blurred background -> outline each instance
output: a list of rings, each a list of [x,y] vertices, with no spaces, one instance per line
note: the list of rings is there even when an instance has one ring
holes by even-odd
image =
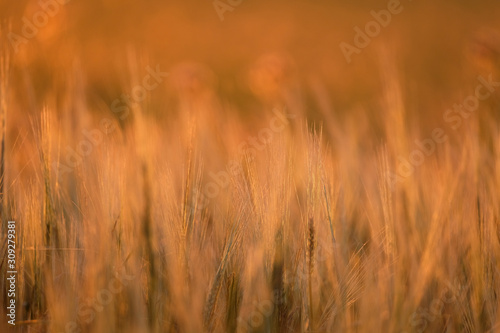
[[[57,329],[73,318],[78,305],[75,297],[93,297],[101,286],[97,276],[130,258],[130,267],[147,267],[140,274],[161,287],[136,283],[84,332],[116,331],[126,317],[132,333],[145,326],[146,312],[152,329],[156,318],[171,331],[199,332],[207,320],[202,318],[205,303],[215,308],[207,288],[218,267],[235,216],[244,215],[243,250],[237,257],[247,261],[249,269],[235,265],[230,269],[244,277],[246,314],[250,314],[255,294],[265,296],[269,262],[296,269],[307,251],[312,264],[315,234],[324,240],[334,234],[325,191],[339,207],[333,218],[342,252],[339,267],[346,272],[370,272],[359,312],[348,300],[335,303],[345,310],[341,324],[320,319],[322,325],[353,333],[361,321],[367,331],[394,331],[407,325],[418,306],[428,306],[435,297],[433,285],[466,273],[474,288],[463,307],[476,319],[473,331],[493,330],[498,320],[497,299],[483,295],[498,295],[498,279],[492,279],[498,245],[483,245],[482,233],[492,236],[497,228],[500,142],[500,93],[496,92],[455,132],[443,120],[443,112],[473,93],[480,75],[500,82],[500,4],[498,0],[468,1],[401,0],[398,13],[347,60],[340,45],[356,46],[356,31],[374,20],[372,12],[386,11],[399,1],[295,0],[284,1],[228,0],[179,1],[153,0],[0,0],[0,108],[7,132],[0,170],[5,168],[5,204],[22,223],[25,245],[86,250],[44,257],[37,251],[23,259],[35,282],[25,279],[26,308],[19,318]],[[211,173],[226,170],[228,162],[248,157],[248,138],[269,127],[275,108],[295,116],[255,163],[244,160],[248,175],[243,173],[200,213],[194,193],[212,182]],[[428,138],[433,129],[442,126],[450,142],[422,158],[427,160],[391,194],[383,178],[417,150],[414,140]],[[335,278],[331,266],[325,266],[325,284],[315,284],[314,296],[328,320],[335,321],[336,309],[324,295],[362,290],[359,278]],[[148,68],[165,74],[156,88],[148,90],[147,97],[125,117],[116,107],[148,74]],[[312,304],[312,268],[309,269],[309,302],[301,285],[290,280],[290,327],[306,326],[305,304]],[[280,214],[290,217],[290,228],[284,228],[286,260],[269,258],[267,249],[281,238]],[[325,157],[320,156],[323,142],[303,129],[324,125]],[[453,319],[457,328],[473,322],[458,309]],[[105,137],[101,121],[106,119],[121,129]],[[365,269],[358,255],[367,243],[377,260],[367,256]],[[397,238],[401,256],[393,263],[392,237]],[[393,194],[396,219],[387,217]],[[484,216],[476,235],[472,220]],[[159,289],[172,289],[171,304]],[[155,312],[155,295],[163,307],[159,316]],[[245,210],[250,201],[246,191],[252,192],[254,209]],[[48,262],[52,267],[55,288],[51,288]],[[395,305],[384,300],[387,295],[396,295]],[[372,281],[371,272],[381,272],[378,282]],[[88,131],[101,137],[93,145]],[[315,232],[311,210],[319,217]],[[148,292],[147,308],[139,306]],[[116,250],[108,250],[112,234]],[[225,318],[219,304],[217,318]],[[191,228],[194,238],[184,237]],[[79,162],[70,160],[79,152]]]
[[[271,80],[295,80],[306,97],[321,88],[328,94],[332,108],[338,115],[357,107],[370,105],[380,92],[382,85],[380,71],[381,60],[394,63],[403,77],[405,94],[412,102],[411,111],[425,113],[446,101],[450,93],[462,87],[464,78],[469,81],[477,75],[479,58],[488,58],[491,44],[478,49],[477,41],[487,34],[486,40],[494,39],[491,34],[498,28],[499,5],[497,1],[401,1],[402,13],[393,16],[390,24],[382,30],[361,53],[352,55],[352,62],[348,64],[339,46],[343,42],[353,45],[355,25],[363,28],[372,18],[369,11],[387,9],[387,1],[254,1],[244,0],[235,6],[223,1],[185,1],[181,2],[117,0],[72,0],[62,5],[34,37],[19,46],[19,52],[12,55],[14,82],[33,92],[31,102],[43,100],[51,88],[64,89],[68,83],[68,74],[78,64],[82,71],[80,81],[85,82],[89,102],[110,104],[122,91],[121,85],[128,75],[126,49],[131,46],[147,59],[147,65],[160,64],[163,71],[172,71],[177,65],[188,62],[202,66],[192,70],[204,84],[209,84],[229,103],[237,105],[239,110],[250,112],[274,92],[252,91],[251,70],[264,70]],[[42,4],[56,1],[1,1],[0,16],[13,32],[22,36],[23,17],[33,23],[33,15],[43,9]],[[230,7],[221,16],[215,7],[222,3]],[[12,50],[12,41],[2,46]],[[271,53],[277,56],[266,60],[265,55]],[[443,101],[436,100],[437,90]],[[24,111],[29,105],[19,105]],[[27,104],[31,99],[22,98]]]

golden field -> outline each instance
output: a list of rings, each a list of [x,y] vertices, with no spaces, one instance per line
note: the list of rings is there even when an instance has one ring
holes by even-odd
[[[0,191],[1,195],[0,332],[500,332],[500,5],[494,1],[276,1],[270,2],[238,0],[192,2],[89,0],[0,1]],[[15,326],[9,307],[15,298]]]

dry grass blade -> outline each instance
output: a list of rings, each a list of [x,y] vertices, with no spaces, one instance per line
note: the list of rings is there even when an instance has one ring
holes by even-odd
[[[1,133],[0,138],[1,142],[0,143],[0,217],[4,220],[4,192],[5,170],[5,155],[7,123],[7,101],[9,82],[9,77],[10,57],[9,52],[5,49],[1,49],[3,50],[0,54],[0,129]],[[2,32],[1,27],[0,29],[0,35]]]
[[[210,333],[213,329],[213,320],[215,309],[217,302],[222,281],[223,276],[225,272],[229,259],[237,243],[238,243],[239,231],[241,220],[240,216],[237,221],[233,222],[228,237],[223,255],[214,278],[212,282],[209,294],[205,303],[203,316],[205,329],[207,329]]]

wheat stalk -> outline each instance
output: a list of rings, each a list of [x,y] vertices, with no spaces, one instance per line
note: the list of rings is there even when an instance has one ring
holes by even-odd
[[[0,113],[1,121],[0,126],[1,126],[0,167],[0,217],[4,220],[4,191],[5,169],[5,151],[6,131],[6,127],[7,107],[6,98],[8,91],[8,83],[10,60],[9,54],[6,50],[0,54]],[[2,33],[2,29],[0,27],[0,33]]]

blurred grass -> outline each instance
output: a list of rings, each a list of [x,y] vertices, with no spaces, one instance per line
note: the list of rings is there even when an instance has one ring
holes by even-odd
[[[339,110],[373,98],[380,93],[380,82],[377,67],[378,48],[390,46],[396,54],[395,58],[414,88],[406,87],[410,94],[418,94],[423,110],[435,101],[436,91],[448,94],[456,88],[462,78],[457,76],[456,68],[464,68],[464,51],[472,35],[483,26],[497,28],[498,7],[494,1],[442,1],[438,3],[421,1],[403,2],[404,12],[393,17],[391,24],[359,55],[354,55],[353,63],[348,66],[339,48],[341,41],[352,43],[354,35],[353,25],[362,26],[371,19],[369,11],[387,8],[386,1],[341,2],[317,1],[311,2],[301,1],[243,2],[231,12],[226,12],[224,22],[220,21],[210,1],[199,3],[166,4],[161,1],[138,2],[134,1],[70,1],[49,23],[25,48],[25,54],[15,58],[16,69],[31,68],[39,74],[35,90],[41,92],[59,76],[70,69],[75,58],[79,60],[89,81],[89,88],[106,101],[110,101],[120,92],[118,83],[123,79],[124,48],[131,44],[146,50],[149,57],[158,61],[165,69],[180,61],[191,60],[204,63],[218,75],[220,90],[233,95],[246,68],[259,56],[268,51],[284,51],[292,56],[303,78],[319,75],[326,83]],[[10,19],[13,31],[20,31],[22,15],[28,17],[40,7],[34,1],[25,9],[25,1],[2,4],[2,15]]]
[[[210,1],[174,3],[159,1],[71,1],[16,55],[10,50],[5,31],[20,32],[23,16],[29,17],[39,9],[37,2],[0,2],[2,61],[10,59],[9,74],[2,65],[1,104],[6,117],[3,214],[19,222],[19,321],[25,322],[18,331],[62,332],[74,320],[82,332],[247,332],[402,332],[494,332],[498,328],[499,259],[500,140],[498,91],[491,96],[453,133],[442,120],[443,112],[475,91],[478,75],[500,74],[497,36],[499,7],[496,1],[403,2],[404,10],[348,65],[339,49],[339,42],[353,43],[353,25],[363,26],[371,19],[370,10],[385,9],[387,1],[244,1],[220,21]],[[440,125],[451,140],[441,145],[403,183],[389,184],[386,174],[396,171],[400,157],[407,158],[415,147],[414,140],[426,138]],[[170,74],[122,119],[111,111],[113,101],[142,83],[148,65]],[[68,163],[68,149],[78,150],[89,138],[82,131],[97,131],[103,118],[111,119],[116,130],[105,135],[66,173],[57,168]],[[251,149],[253,139],[272,133],[269,141]],[[220,176],[230,163],[237,163],[238,174]],[[217,195],[207,195],[207,188],[221,182]],[[295,116],[276,120],[274,110]],[[106,305],[97,299],[107,292],[112,294]],[[129,277],[115,282],[116,273]],[[211,197],[203,201],[196,193]],[[444,304],[440,311],[431,304]]]

